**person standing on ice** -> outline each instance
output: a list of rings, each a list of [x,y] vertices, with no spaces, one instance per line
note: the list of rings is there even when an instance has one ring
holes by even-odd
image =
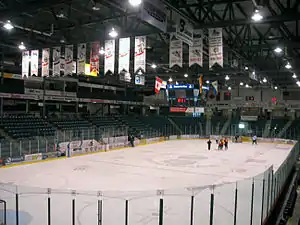
[[[228,139],[226,137],[224,140],[224,144],[225,150],[228,150]]]
[[[257,145],[257,136],[255,134],[252,138],[252,145],[255,145],[253,144]]]
[[[208,150],[211,150],[211,143],[212,143],[210,139],[207,141],[208,146]]]
[[[217,146],[219,143],[218,136],[217,135],[215,139],[216,141]]]

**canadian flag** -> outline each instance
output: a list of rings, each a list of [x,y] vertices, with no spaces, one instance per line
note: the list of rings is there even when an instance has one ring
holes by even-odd
[[[156,77],[155,86],[155,93],[159,93],[161,88],[162,82],[163,82],[162,79],[161,79],[158,77]]]

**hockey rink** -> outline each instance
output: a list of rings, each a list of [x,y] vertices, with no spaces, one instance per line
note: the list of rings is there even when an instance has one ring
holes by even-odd
[[[208,152],[206,141],[202,140],[175,140],[114,151],[45,162],[0,169],[1,182],[7,184],[0,186],[0,199],[7,201],[8,216],[6,225],[15,225],[15,192],[19,193],[20,225],[34,225],[47,224],[47,198],[51,197],[51,224],[60,225],[72,224],[72,199],[76,200],[76,224],[80,225],[93,224],[98,224],[99,216],[99,209],[98,200],[103,200],[101,215],[101,224],[124,224],[125,216],[125,200],[128,200],[128,225],[158,225],[159,199],[164,198],[164,225],[185,224],[190,224],[191,196],[194,195],[194,224],[209,224],[209,214],[211,193],[215,193],[214,208],[214,225],[230,225],[233,220],[235,187],[238,189],[238,197],[237,224],[248,224],[250,216],[251,186],[255,176],[254,212],[253,224],[260,224],[260,220],[262,196],[262,181],[266,171],[273,165],[274,171],[283,163],[293,146],[286,144],[273,144],[258,143],[257,147],[249,143],[229,143],[229,149],[225,151],[216,150],[217,146],[213,140],[212,150]],[[17,191],[13,185],[18,185]],[[52,192],[47,194],[50,187]]]

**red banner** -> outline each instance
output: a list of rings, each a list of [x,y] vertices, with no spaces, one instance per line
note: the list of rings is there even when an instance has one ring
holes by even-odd
[[[97,76],[98,73],[99,75],[99,56],[100,46],[100,42],[95,42],[91,43],[90,62],[90,70],[91,74],[93,74]]]
[[[188,107],[170,107],[170,112],[184,112],[182,113],[186,112],[187,108]]]

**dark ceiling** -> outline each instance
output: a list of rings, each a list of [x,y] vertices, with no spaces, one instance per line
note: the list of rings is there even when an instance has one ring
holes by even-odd
[[[224,67],[208,70],[208,39],[204,39],[204,59],[203,68],[196,66],[188,67],[188,47],[184,44],[184,62],[183,68],[169,68],[169,34],[174,31],[175,23],[169,17],[167,33],[162,32],[139,18],[138,10],[131,7],[126,0],[0,0],[0,21],[10,20],[18,27],[8,33],[5,29],[0,30],[1,65],[4,71],[15,72],[20,72],[21,53],[16,46],[23,40],[29,49],[48,47],[62,45],[69,43],[74,44],[99,40],[103,43],[108,37],[107,33],[114,26],[119,32],[121,37],[147,35],[147,67],[146,78],[150,84],[156,75],[166,80],[170,77],[177,81],[186,82],[195,82],[201,73],[206,80],[219,80],[221,84],[237,85],[241,82],[249,82],[249,72],[256,71],[260,78],[266,77],[268,81],[266,85],[284,88],[296,87],[296,81],[292,76],[293,72],[300,76],[300,39],[299,35],[300,5],[300,0],[265,0],[261,1],[237,0],[161,0],[160,4],[167,9],[169,16],[176,12],[193,22],[194,28],[203,29],[206,35],[208,28],[223,27],[224,59]],[[263,20],[259,22],[250,21],[255,8],[255,4],[262,6]],[[273,51],[276,46],[284,47],[284,53],[278,55]],[[288,70],[284,67],[287,61],[293,66],[293,70]],[[149,65],[156,63],[159,68],[153,69]],[[225,75],[229,75],[231,79],[225,82]],[[263,85],[256,82],[252,81],[252,85]],[[188,78],[183,77],[185,73],[189,74]],[[53,23],[53,35],[50,27]],[[245,70],[245,66],[249,67],[249,71]],[[96,6],[100,10],[93,10]]]

